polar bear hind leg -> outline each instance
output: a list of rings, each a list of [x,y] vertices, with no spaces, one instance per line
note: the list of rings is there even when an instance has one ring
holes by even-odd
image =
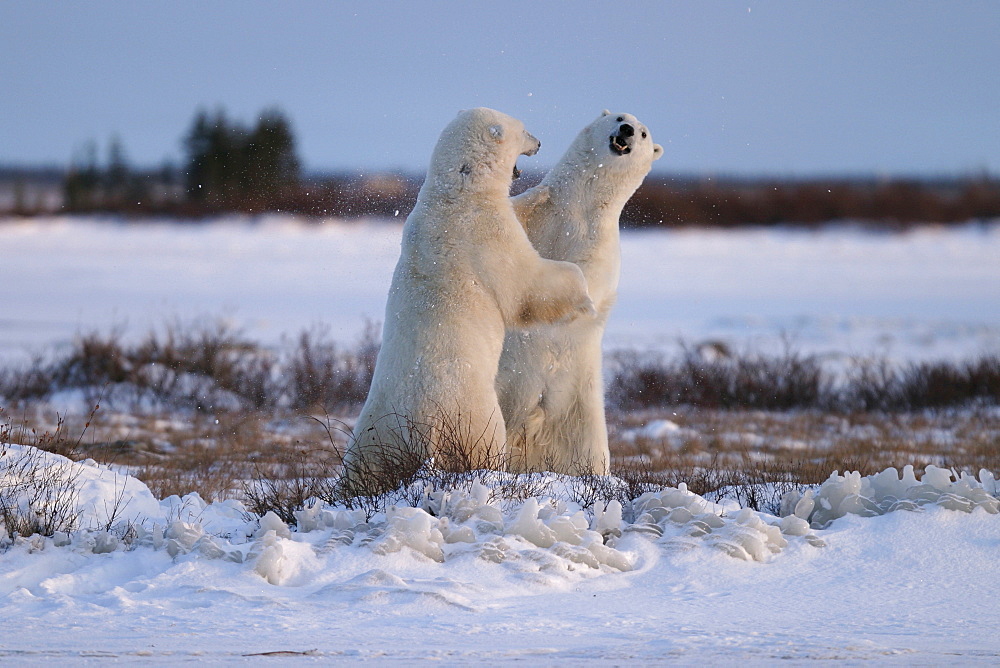
[[[506,401],[505,412],[510,418],[507,435],[511,470],[518,472],[549,471],[573,475],[608,474],[610,461],[601,376],[584,363],[562,373],[549,374],[537,391],[523,392],[534,379],[530,375],[512,376],[507,380],[520,385],[516,388],[505,388],[500,399]],[[525,354],[534,342],[522,340],[507,343],[518,348],[519,354]],[[529,393],[536,399],[533,403],[512,405]]]
[[[508,434],[508,444],[510,448],[511,470],[517,472],[535,472],[548,471],[571,475],[606,475],[609,470],[608,451],[604,413],[592,411],[593,403],[576,396],[570,407],[552,408],[552,414],[560,417],[554,421],[541,404],[529,414],[518,430]]]

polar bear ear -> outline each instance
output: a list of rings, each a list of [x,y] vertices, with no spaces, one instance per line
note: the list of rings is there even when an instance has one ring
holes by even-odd
[[[663,150],[662,146],[658,144],[654,144],[653,149],[653,161],[657,160],[661,158],[663,154]]]
[[[499,124],[489,126],[489,133],[491,137],[498,141],[502,140],[504,136],[504,130],[503,126]]]
[[[602,116],[606,116],[611,115],[611,113],[608,109],[604,109],[602,113]]]

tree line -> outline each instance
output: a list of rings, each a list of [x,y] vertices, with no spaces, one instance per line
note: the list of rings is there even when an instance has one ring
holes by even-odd
[[[280,206],[283,200],[295,195],[300,183],[300,162],[296,153],[294,137],[288,120],[279,110],[271,109],[261,114],[253,128],[228,119],[222,110],[212,114],[202,111],[197,114],[184,142],[187,154],[185,177],[186,195],[189,200],[227,209],[256,208],[263,211]]]
[[[423,175],[405,174],[304,174],[291,121],[279,108],[264,109],[250,125],[229,117],[222,109],[197,111],[181,141],[184,153],[180,166],[167,164],[157,169],[133,168],[119,139],[111,138],[102,161],[92,141],[74,156],[62,182],[62,210],[75,213],[106,212],[136,216],[151,215],[196,218],[228,212],[252,213],[282,211],[316,217],[406,217],[414,204]],[[945,223],[1000,218],[1000,179],[985,173],[977,176],[936,179],[791,179],[685,178],[652,173],[622,212],[625,227],[719,226],[789,224],[820,224],[831,221],[852,220],[895,225],[925,222]],[[34,212],[16,179],[7,213],[29,215]],[[515,193],[538,182],[542,174],[529,172],[514,184]],[[0,189],[4,182],[4,170],[0,168]]]
[[[73,160],[63,182],[65,208],[73,212],[101,211],[166,212],[189,209],[191,213],[236,210],[270,210],[278,208],[284,200],[295,197],[300,184],[300,166],[290,122],[279,109],[264,110],[252,126],[230,119],[222,109],[212,112],[198,110],[183,140],[185,155],[183,169],[167,165],[158,170],[139,170],[131,168],[120,140],[113,138],[108,146],[106,162],[99,161],[95,144],[91,141]]]

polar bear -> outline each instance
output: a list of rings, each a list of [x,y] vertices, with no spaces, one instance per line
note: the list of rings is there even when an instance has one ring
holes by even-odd
[[[525,330],[507,331],[497,379],[498,396],[505,421],[512,468],[517,471],[547,470],[575,475],[608,472],[610,463],[604,406],[601,343],[607,318],[615,300],[620,272],[619,220],[621,211],[664,150],[653,142],[648,129],[631,114],[606,112],[580,132],[563,157],[538,186],[514,198],[515,209],[531,241],[543,257],[573,262],[582,269],[597,310],[597,316]]]
[[[394,482],[378,477],[389,469],[415,465],[428,456],[437,456],[442,464],[505,466],[505,427],[494,384],[506,329],[580,316],[592,318],[595,312],[581,269],[568,262],[543,259],[532,246],[514,212],[509,191],[518,155],[534,155],[541,144],[518,120],[494,110],[479,108],[461,112],[441,133],[414,208],[404,224],[400,256],[394,272],[385,312],[383,339],[369,392],[345,456],[345,472],[349,483],[364,477],[384,486]]]

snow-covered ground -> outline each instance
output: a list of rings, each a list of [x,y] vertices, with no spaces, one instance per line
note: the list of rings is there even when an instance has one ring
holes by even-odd
[[[922,228],[901,234],[871,233],[856,227],[833,227],[815,232],[794,229],[700,230],[632,232],[623,234],[623,266],[620,296],[607,330],[606,348],[670,348],[681,338],[691,343],[717,339],[737,348],[776,348],[784,335],[799,350],[839,356],[879,354],[908,359],[949,358],[996,351],[1000,343],[1000,224]],[[175,319],[228,318],[253,338],[269,344],[317,324],[327,326],[334,339],[352,342],[368,320],[381,321],[391,273],[399,251],[400,221],[304,224],[287,217],[271,216],[254,221],[230,220],[207,224],[84,222],[65,218],[0,223],[0,355],[22,355],[68,341],[80,331],[107,331],[117,325],[136,335]]]
[[[908,665],[995,663],[1000,657],[997,554],[1000,543],[997,484],[989,473],[954,481],[945,470],[931,468],[922,480],[890,470],[876,477],[834,476],[814,493],[786,498],[781,518],[738,508],[733,502],[714,503],[682,489],[645,494],[624,509],[616,501],[590,515],[558,497],[566,481],[552,481],[553,496],[515,502],[489,498],[491,481],[366,518],[363,512],[317,506],[301,513],[292,529],[273,516],[249,520],[235,501],[207,505],[194,495],[157,501],[141,483],[101,466],[42,455],[36,466],[76,480],[82,526],[93,530],[4,543],[0,563],[0,658],[5,662],[184,660],[237,661],[248,655],[305,653],[315,661],[432,659],[449,664],[503,660],[547,664],[774,662],[779,659],[893,662]],[[109,533],[109,513],[120,496],[128,502]],[[32,452],[12,445],[4,457],[22,457]]]
[[[38,454],[38,466],[72,479],[79,494],[82,530],[48,539],[0,539],[0,663],[237,661],[260,660],[413,662],[425,658],[448,664],[514,660],[531,664],[772,663],[779,659],[916,664],[996,664],[1000,658],[1000,606],[998,489],[990,473],[957,481],[935,468],[920,481],[894,472],[876,478],[834,477],[811,497],[789,499],[774,517],[673,489],[598,514],[586,513],[558,492],[570,483],[556,480],[542,498],[492,499],[488,485],[373,516],[368,520],[342,508],[316,507],[291,528],[272,517],[251,518],[235,500],[206,504],[195,496],[157,500],[140,481],[105,467]],[[607,348],[664,348],[685,341],[721,340],[737,347],[775,347],[785,333],[799,350],[835,355],[887,354],[904,359],[959,357],[1000,349],[1000,224],[873,234],[858,229],[637,232],[624,234],[622,292],[608,329]],[[369,319],[379,320],[399,243],[399,225],[392,222],[302,224],[286,218],[193,225],[45,220],[0,223],[0,360],[48,350],[80,332],[123,325],[134,335],[176,319],[227,317],[265,344],[321,323],[338,339],[350,343]],[[3,457],[19,457],[31,452],[12,445]],[[8,478],[0,489],[18,489]]]

